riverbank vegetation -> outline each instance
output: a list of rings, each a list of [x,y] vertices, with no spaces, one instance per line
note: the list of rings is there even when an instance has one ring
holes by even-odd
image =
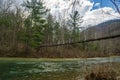
[[[103,64],[98,64],[93,66],[91,70],[90,68],[87,72],[86,77],[85,75],[85,80],[119,80],[120,78],[120,67],[119,69],[120,65],[119,63],[101,63]]]

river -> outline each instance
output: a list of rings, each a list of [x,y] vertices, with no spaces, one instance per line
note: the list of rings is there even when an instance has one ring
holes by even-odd
[[[0,80],[78,80],[78,76],[79,77],[81,76],[83,71],[86,65],[87,67],[89,66],[101,63],[113,62],[117,62],[120,63],[120,57],[111,57],[109,58],[95,58],[79,59],[54,59],[56,60],[52,59],[43,59],[45,60],[37,59],[21,59],[23,58],[19,59],[15,58],[16,59],[10,58],[1,58],[0,61]]]

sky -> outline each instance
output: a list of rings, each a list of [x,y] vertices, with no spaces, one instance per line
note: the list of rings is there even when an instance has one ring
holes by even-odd
[[[83,15],[83,20],[84,22],[80,25],[83,27],[87,27],[96,25],[102,22],[104,22],[108,20],[115,19],[116,19],[120,18],[119,16],[120,16],[116,11],[113,5],[110,1],[110,0],[76,0],[77,2],[75,3],[75,7],[72,7],[72,4],[74,0],[43,0],[45,4],[45,6],[51,10],[52,11],[50,11],[54,18],[55,19],[61,23],[62,24],[66,22],[67,22],[70,17],[70,13],[71,15],[72,11],[76,11],[77,10],[82,17]],[[21,1],[23,0],[19,1],[19,2],[23,2]],[[102,3],[100,2],[102,1]]]
[[[111,0],[93,0],[94,2],[94,4],[93,9],[97,9],[98,7],[96,6],[105,7],[110,7],[114,8],[113,4],[109,1]]]
[[[75,0],[78,2],[75,5],[74,10],[77,10],[82,17],[83,15],[83,19],[84,21],[81,25],[82,27],[86,27],[93,26],[106,21],[109,20],[114,19],[118,19],[119,15],[115,10],[115,9],[111,2],[110,1],[110,0]],[[71,5],[72,4],[74,0],[44,0],[46,4],[47,7],[51,9],[51,13],[55,18],[58,21],[62,23],[67,21],[69,19],[69,15],[71,14],[73,9]],[[100,2],[102,1],[102,3]]]

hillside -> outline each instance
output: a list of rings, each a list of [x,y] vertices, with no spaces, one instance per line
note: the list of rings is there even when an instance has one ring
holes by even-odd
[[[83,31],[82,34],[82,40],[85,40],[86,37],[86,41],[88,39],[93,39],[105,37],[112,36],[120,34],[120,20],[118,19],[114,20],[110,20],[97,25],[89,28]],[[100,48],[101,51],[102,49],[102,52],[106,53],[110,53],[108,52],[113,53],[118,53],[116,54],[120,53],[120,41],[119,43],[120,39],[120,38],[114,38],[116,39],[111,39],[106,41],[106,40],[101,41],[97,42],[94,42],[95,44],[98,43]]]

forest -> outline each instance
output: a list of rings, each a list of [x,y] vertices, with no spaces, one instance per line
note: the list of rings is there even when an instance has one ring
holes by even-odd
[[[97,25],[87,29],[81,27],[81,23],[84,22],[81,15],[80,14],[77,10],[73,11],[69,16],[69,20],[65,23],[65,22],[60,23],[51,15],[50,10],[44,4],[41,0],[28,0],[24,1],[21,5],[17,5],[14,0],[0,0],[0,56],[5,57],[40,57],[45,58],[43,57],[50,58],[68,58],[72,57],[76,58],[81,57],[99,57],[115,55],[119,55],[120,51],[120,50],[117,45],[117,49],[116,46],[119,42],[119,39],[111,40],[110,41],[112,46],[107,45],[105,41],[98,42],[98,41],[87,43],[77,43],[70,45],[68,44],[71,43],[77,42],[83,40],[87,39],[85,37],[90,38],[90,35],[94,34],[95,31],[98,37],[103,35],[102,34],[110,35],[109,33],[113,31],[112,27],[115,23],[116,24],[116,28],[120,28],[119,27],[120,22],[112,22],[109,24],[107,24],[108,28],[104,26],[106,30],[108,30],[107,32],[101,30],[100,28],[99,31],[95,29]],[[64,43],[68,43],[67,45],[59,46],[47,47],[47,45],[64,44]],[[111,29],[109,30],[109,25],[111,25]],[[112,44],[115,41],[117,41],[116,44]],[[72,6],[75,7],[74,3]],[[94,37],[92,38],[97,38],[93,35]]]

